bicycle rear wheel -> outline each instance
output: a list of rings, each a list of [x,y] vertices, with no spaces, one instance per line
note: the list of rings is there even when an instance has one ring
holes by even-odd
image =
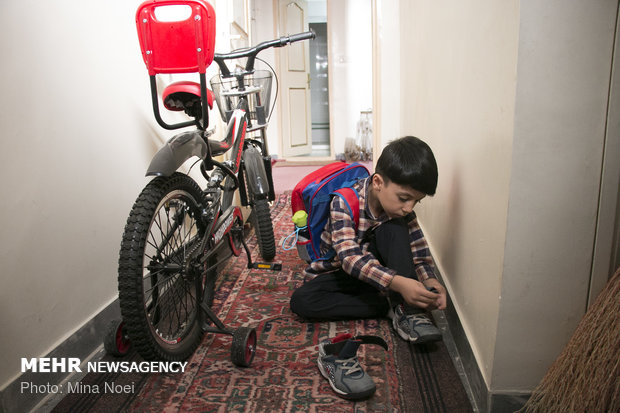
[[[124,232],[119,257],[119,298],[122,316],[132,343],[143,358],[149,360],[179,361],[188,358],[197,347],[203,334],[199,321],[200,306],[198,302],[203,284],[204,266],[190,260],[192,253],[199,245],[205,228],[200,218],[204,202],[202,192],[196,183],[187,175],[176,173],[169,177],[157,177],[147,185],[137,199],[131,211]]]

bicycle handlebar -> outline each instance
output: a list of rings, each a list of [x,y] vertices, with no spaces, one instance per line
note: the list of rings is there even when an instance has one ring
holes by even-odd
[[[255,58],[262,50],[273,47],[282,47],[292,43],[309,39],[314,39],[316,35],[313,30],[300,33],[281,37],[278,39],[262,42],[251,48],[241,49],[235,50],[229,53],[221,54],[216,53],[214,56],[214,60],[220,68],[223,77],[227,77],[231,76],[230,71],[226,65],[225,60],[241,58],[247,57],[249,59],[246,63],[245,70],[249,72],[253,71]]]
[[[280,40],[284,40],[286,43],[284,44],[291,43],[292,43],[309,39],[315,39],[316,35],[314,31],[310,30],[310,31],[305,32],[292,35],[285,37],[281,37]]]

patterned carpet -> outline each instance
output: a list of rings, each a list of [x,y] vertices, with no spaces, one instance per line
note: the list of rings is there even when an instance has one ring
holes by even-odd
[[[394,336],[387,320],[363,320],[316,323],[304,322],[289,310],[289,298],[293,290],[303,282],[301,273],[305,265],[294,250],[283,252],[279,247],[276,261],[283,263],[283,271],[247,270],[244,253],[237,259],[232,259],[222,273],[213,308],[228,327],[254,326],[258,334],[258,349],[252,365],[247,368],[235,367],[230,360],[231,336],[206,334],[201,345],[191,358],[184,373],[170,374],[88,374],[82,383],[110,382],[134,384],[135,392],[127,394],[68,395],[55,408],[55,412],[73,411],[132,412],[312,412],[472,412],[471,407],[455,369],[443,343],[424,346],[413,346]],[[316,367],[317,344],[320,340],[346,332],[381,335],[388,343],[390,351],[371,345],[361,346],[358,355],[365,369],[377,382],[377,392],[371,399],[355,403],[338,398]],[[276,242],[280,242],[291,231],[289,194],[283,194],[275,201],[272,212]],[[255,258],[258,254],[255,237],[251,237],[248,244]],[[123,360],[141,360],[137,354],[130,353]]]

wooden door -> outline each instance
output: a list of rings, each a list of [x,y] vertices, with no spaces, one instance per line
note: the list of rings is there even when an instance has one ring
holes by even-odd
[[[281,103],[281,120],[282,150],[284,158],[308,154],[312,151],[311,121],[310,110],[310,95],[309,52],[308,41],[294,43],[280,49]],[[279,31],[281,36],[303,32],[308,30],[307,13],[307,3],[303,0],[279,0]]]

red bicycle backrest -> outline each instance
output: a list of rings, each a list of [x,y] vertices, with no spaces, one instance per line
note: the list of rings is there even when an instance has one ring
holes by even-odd
[[[136,14],[136,22],[138,35],[143,58],[150,76],[159,73],[183,73],[194,72],[205,73],[206,69],[213,61],[215,40],[215,13],[211,4],[201,0],[148,0],[140,5]],[[161,21],[157,19],[155,9],[167,6],[189,6],[192,14],[184,20],[176,21]]]

